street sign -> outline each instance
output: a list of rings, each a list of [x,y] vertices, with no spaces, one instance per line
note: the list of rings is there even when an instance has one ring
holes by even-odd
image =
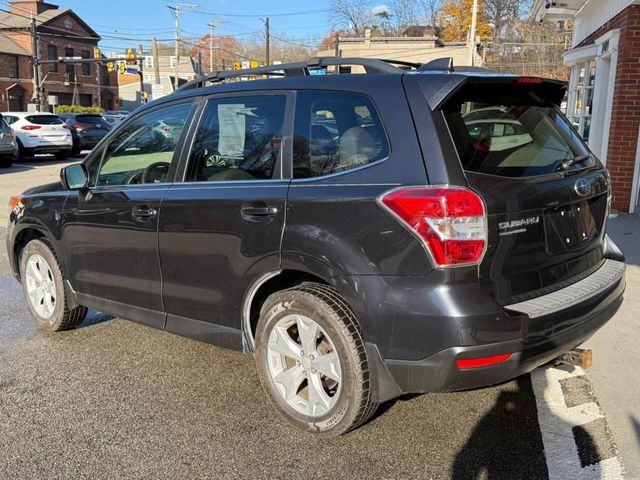
[[[52,106],[57,106],[59,103],[59,99],[57,95],[49,95],[48,98],[48,104]]]
[[[310,68],[308,69],[309,75],[313,76],[318,75],[327,75],[327,71],[326,68],[322,67],[320,68]]]
[[[250,63],[250,68],[258,68],[259,66],[259,62],[254,60],[253,59]]]
[[[156,84],[152,85],[152,94],[153,100],[156,100],[165,96],[164,87],[160,84]]]
[[[83,57],[79,56],[72,56],[70,57],[59,57],[58,60],[62,62],[71,62],[81,60],[83,60]]]

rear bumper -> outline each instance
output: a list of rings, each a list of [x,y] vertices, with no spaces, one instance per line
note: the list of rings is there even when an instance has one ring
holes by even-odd
[[[374,358],[372,362],[378,366],[374,368],[378,383],[379,400],[384,401],[405,393],[418,393],[465,390],[488,386],[504,382],[531,371],[557,357],[561,354],[580,345],[590,337],[613,316],[621,305],[626,284],[623,275],[598,294],[579,304],[548,316],[549,323],[558,319],[558,313],[565,319],[571,319],[572,326],[543,338],[537,337],[527,340],[524,336],[520,339],[469,346],[455,346],[444,349],[426,358],[418,360],[402,360]],[[488,357],[507,353],[511,354],[507,361],[485,367],[461,369],[456,364],[457,359]],[[377,348],[370,345],[368,349],[370,357],[379,354]]]

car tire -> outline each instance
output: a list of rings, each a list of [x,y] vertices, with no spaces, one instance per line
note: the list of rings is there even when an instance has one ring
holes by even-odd
[[[0,168],[9,168],[13,165],[14,161],[15,160],[11,157],[3,157],[5,158],[0,158]]]
[[[72,329],[81,324],[87,313],[87,308],[82,306],[72,308],[65,288],[63,276],[56,257],[50,245],[44,239],[36,239],[29,242],[22,251],[20,258],[20,277],[26,302],[32,315],[37,321],[39,326],[50,331],[60,331]]]
[[[32,151],[24,147],[21,142],[18,142],[18,157],[20,161],[24,161],[33,156]]]
[[[291,424],[300,430],[325,438],[336,437],[362,425],[376,411],[377,406],[372,397],[370,375],[364,341],[355,316],[346,301],[331,287],[314,283],[305,283],[291,289],[275,293],[268,297],[262,307],[256,331],[256,361],[259,378],[269,398],[281,415]]]
[[[61,152],[56,152],[54,155],[57,160],[65,160],[69,157],[70,153],[70,151],[59,151]]]

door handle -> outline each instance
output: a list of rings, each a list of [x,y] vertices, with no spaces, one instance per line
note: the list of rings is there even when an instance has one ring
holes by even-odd
[[[245,206],[241,207],[241,214],[244,216],[272,216],[278,214],[278,208],[274,206],[269,206],[265,204],[255,204],[257,205]]]
[[[146,206],[142,206],[140,207],[136,207],[132,209],[132,217],[139,219],[146,220],[157,215],[157,210]]]

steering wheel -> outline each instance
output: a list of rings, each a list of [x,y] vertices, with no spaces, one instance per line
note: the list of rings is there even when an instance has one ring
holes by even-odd
[[[153,183],[164,180],[168,174],[170,167],[170,163],[166,162],[155,162],[146,167],[142,173],[141,182],[142,184]],[[153,172],[157,170],[159,172]]]

